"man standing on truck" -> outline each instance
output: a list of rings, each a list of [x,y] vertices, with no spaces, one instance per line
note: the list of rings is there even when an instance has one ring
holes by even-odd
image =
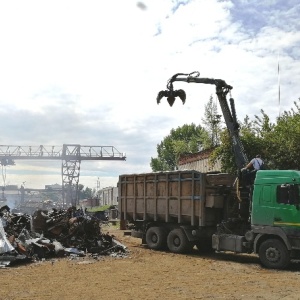
[[[264,163],[262,159],[260,154],[257,154],[256,157],[251,160],[246,166],[247,167],[242,168],[241,172],[245,173],[245,171],[250,170],[247,174],[246,172],[246,176],[250,184],[253,184],[255,179],[256,173],[259,169],[260,170],[264,169]]]

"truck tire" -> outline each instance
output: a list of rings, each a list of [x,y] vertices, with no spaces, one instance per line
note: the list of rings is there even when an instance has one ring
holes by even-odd
[[[155,250],[160,250],[166,248],[166,244],[167,234],[165,230],[163,228],[159,227],[151,227],[147,230],[146,235],[146,242],[149,248]]]
[[[188,240],[185,233],[184,233],[182,229],[178,228],[177,229],[173,229],[168,235],[167,240],[167,245],[170,251],[176,253],[185,253],[192,249],[192,245]]]
[[[290,262],[290,257],[289,252],[287,248],[284,243],[277,239],[268,239],[261,244],[259,248],[259,258],[263,266],[270,269],[283,269],[287,267]]]

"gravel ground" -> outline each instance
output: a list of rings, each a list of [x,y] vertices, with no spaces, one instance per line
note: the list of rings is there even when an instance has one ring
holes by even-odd
[[[63,258],[0,269],[1,294],[0,299],[73,299],[165,299],[274,299],[300,299],[300,264],[293,263],[289,269],[284,271],[263,269],[260,265],[258,258],[252,255],[240,255],[219,253],[204,256],[199,254],[196,249],[192,253],[185,255],[154,251],[141,245],[141,240],[129,236],[125,236],[123,231],[107,226],[107,232],[114,235],[122,243],[127,246],[129,251],[127,257],[111,257],[107,256],[96,259],[89,256],[77,259]]]

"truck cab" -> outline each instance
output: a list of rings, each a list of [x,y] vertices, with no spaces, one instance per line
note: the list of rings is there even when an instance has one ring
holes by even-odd
[[[252,209],[251,226],[273,226],[288,229],[294,228],[296,231],[300,231],[300,211],[299,207],[300,201],[299,193],[300,179],[300,172],[292,170],[268,170],[264,171],[258,171],[255,180],[252,198]]]
[[[258,253],[262,264],[270,268],[285,268],[289,263],[291,258],[300,259],[300,190],[300,172],[293,170],[267,170],[265,171],[258,171],[255,180],[252,198],[251,225],[251,231],[253,235],[249,234],[248,240],[252,240],[254,253]]]

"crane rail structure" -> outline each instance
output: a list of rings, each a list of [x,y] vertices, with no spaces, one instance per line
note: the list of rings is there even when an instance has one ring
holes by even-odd
[[[42,145],[36,146],[24,146],[0,145],[0,165],[4,166],[15,165],[15,160],[62,160],[62,166],[61,170],[62,176],[62,184],[63,204],[69,204],[76,205],[78,201],[78,186],[80,171],[80,165],[81,161],[86,160],[92,161],[97,160],[126,160],[126,156],[125,153],[120,152],[113,146],[90,146],[75,144],[63,144],[63,146],[46,146]],[[72,185],[75,185],[75,196],[72,194]],[[67,201],[65,202],[66,194],[67,196]]]
[[[88,160],[126,160],[125,154],[120,152],[113,146],[89,146],[74,144],[65,144],[62,146],[46,146],[42,145],[36,146],[20,146],[4,145],[0,145],[0,159],[2,165],[14,165],[14,159],[67,159]]]

